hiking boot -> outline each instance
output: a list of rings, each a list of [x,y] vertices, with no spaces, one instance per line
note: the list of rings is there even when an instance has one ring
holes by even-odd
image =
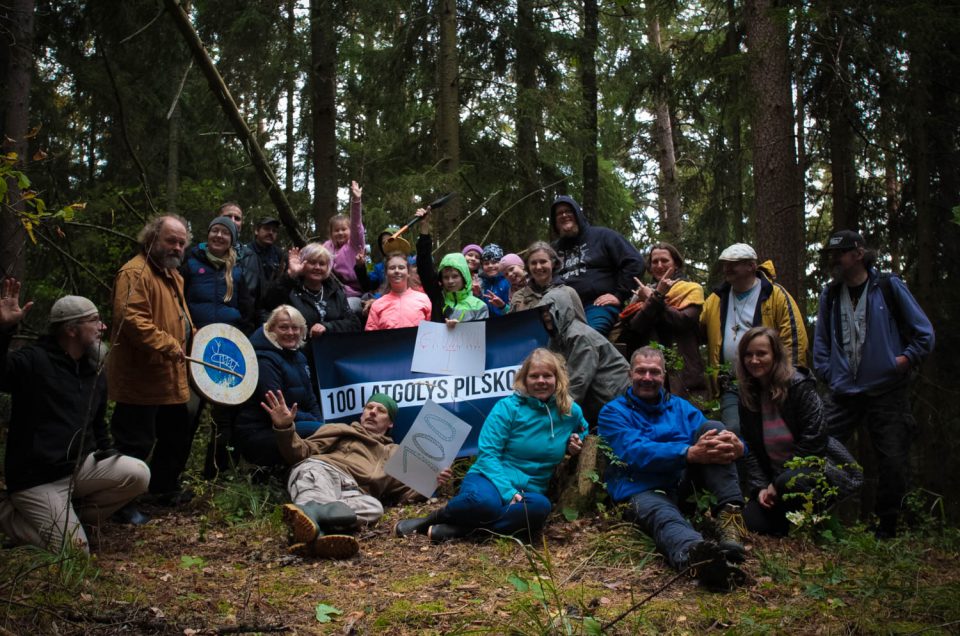
[[[415,533],[418,534],[427,535],[429,527],[438,521],[438,513],[435,511],[427,516],[419,518],[404,519],[397,522],[394,527],[394,534],[398,537],[405,537]]]
[[[727,504],[722,507],[717,516],[716,520],[719,536],[718,545],[730,562],[740,563],[745,560],[745,550],[743,544],[746,533],[741,506],[733,504]]]
[[[690,548],[686,561],[681,567],[687,567],[689,576],[697,579],[699,584],[710,591],[726,592],[738,585],[742,585],[746,579],[746,575],[742,570],[728,564],[726,555],[719,545],[711,541],[704,540],[695,544]]]
[[[451,524],[444,524],[442,523],[429,526],[427,534],[432,543],[441,543],[466,536],[470,530],[462,527]]]

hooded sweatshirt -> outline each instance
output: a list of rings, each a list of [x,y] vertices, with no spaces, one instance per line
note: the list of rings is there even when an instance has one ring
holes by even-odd
[[[550,214],[551,229],[556,233],[556,207],[564,202],[573,208],[579,228],[578,235],[571,237],[561,237],[552,243],[561,261],[561,267],[557,274],[578,293],[584,306],[592,305],[599,296],[610,293],[616,296],[623,306],[631,295],[635,284],[633,279],[642,277],[644,266],[642,256],[624,237],[610,229],[590,225],[577,202],[569,196],[560,196],[552,203]]]
[[[582,305],[570,301],[569,297],[563,294],[555,294],[549,303],[541,305],[548,308],[554,323],[549,345],[551,350],[562,354],[566,360],[570,383],[569,391],[574,400],[582,405],[588,400],[595,401],[598,408],[622,394],[629,384],[629,364],[609,340],[587,325]]]
[[[444,256],[439,265],[440,283],[442,287],[442,274],[444,269],[450,267],[456,269],[463,279],[464,285],[460,290],[454,292],[442,291],[442,304],[440,308],[440,315],[444,318],[454,319],[461,322],[468,321],[485,320],[490,316],[487,306],[483,301],[472,294],[470,283],[471,275],[466,259],[461,253],[454,252]]]

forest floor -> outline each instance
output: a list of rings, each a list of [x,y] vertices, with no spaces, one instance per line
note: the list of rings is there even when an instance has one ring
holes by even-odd
[[[533,549],[501,537],[482,543],[463,541],[434,546],[422,535],[399,540],[390,533],[395,520],[429,510],[428,504],[388,510],[382,522],[360,534],[361,554],[341,562],[288,556],[286,531],[277,508],[284,496],[276,481],[259,486],[238,475],[196,486],[203,489],[192,503],[176,511],[144,506],[155,518],[141,528],[107,524],[93,538],[94,557],[54,555],[26,548],[0,550],[0,634],[219,634],[236,633],[355,634],[560,634],[680,634],[709,633],[758,634],[960,633],[960,533],[954,528],[918,532],[880,543],[860,527],[848,530],[842,538],[818,545],[805,538],[774,539],[752,536],[745,568],[749,578],[745,585],[729,593],[711,593],[666,567],[645,537],[610,513],[569,521],[558,515],[548,526],[544,543]]]

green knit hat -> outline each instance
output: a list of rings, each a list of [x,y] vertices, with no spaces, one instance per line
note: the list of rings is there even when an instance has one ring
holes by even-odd
[[[398,413],[398,406],[396,401],[389,396],[383,393],[373,393],[366,402],[369,403],[374,402],[382,405],[387,409],[390,420],[394,422]]]

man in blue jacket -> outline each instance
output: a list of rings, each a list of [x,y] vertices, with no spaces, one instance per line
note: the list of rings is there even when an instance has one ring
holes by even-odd
[[[895,537],[900,508],[907,489],[909,450],[916,427],[908,395],[910,374],[933,349],[935,339],[932,324],[899,277],[879,273],[874,267],[876,254],[866,249],[862,235],[845,229],[832,235],[823,249],[830,257],[832,281],[821,293],[814,343],[814,368],[817,375],[830,388],[824,404],[829,434],[846,443],[855,428],[863,424],[867,426],[878,463],[879,478],[875,510],[878,520],[876,535],[882,538]]]
[[[735,461],[744,454],[744,446],[737,436],[725,429],[721,423],[708,421],[692,404],[664,391],[665,361],[660,350],[644,346],[633,354],[630,365],[631,387],[621,396],[606,405],[599,414],[598,431],[614,453],[605,476],[609,492],[615,502],[629,501],[635,521],[643,531],[653,538],[658,549],[675,569],[682,571],[688,568],[708,587],[727,590],[736,571],[726,561],[740,562],[744,561],[742,508],[744,500],[739,487]],[[694,488],[709,490],[717,500],[713,512],[719,531],[719,543],[705,540],[682,514],[679,505]]]
[[[561,261],[561,267],[556,273],[564,282],[575,290],[582,301],[588,324],[606,337],[618,319],[620,310],[626,303],[636,285],[634,279],[642,276],[644,270],[643,259],[638,250],[622,236],[611,229],[591,226],[577,201],[568,196],[560,196],[552,203],[550,214],[551,228],[559,238],[552,243]]]

